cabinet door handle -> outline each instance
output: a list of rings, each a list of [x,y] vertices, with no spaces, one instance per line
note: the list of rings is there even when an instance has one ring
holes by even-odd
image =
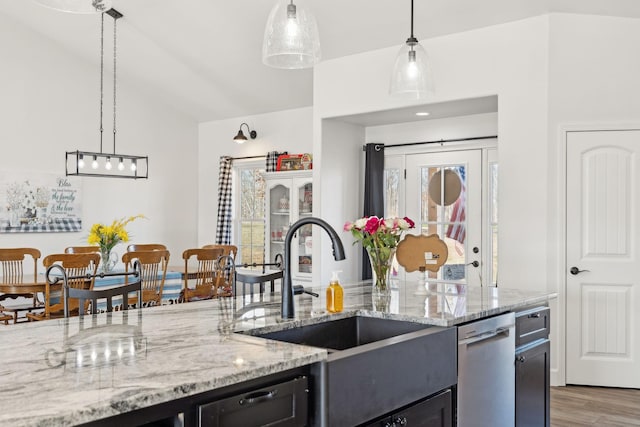
[[[525,356],[520,356],[516,358],[517,361],[521,363],[524,363],[526,359]]]
[[[406,426],[407,424],[407,418],[404,416],[397,416],[393,421],[393,425],[396,426]]]
[[[533,313],[528,315],[529,318],[540,318],[540,313]]]
[[[269,400],[274,398],[277,394],[277,389],[269,391],[261,391],[250,393],[242,398],[239,402],[240,405],[248,405],[255,404]]]

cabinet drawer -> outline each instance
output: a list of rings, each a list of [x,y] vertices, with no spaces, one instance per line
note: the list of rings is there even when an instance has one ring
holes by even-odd
[[[419,427],[452,427],[452,391],[448,389],[436,395],[416,403],[382,419],[366,424],[366,427],[406,426]]]
[[[548,337],[549,331],[550,309],[545,306],[530,309],[515,313],[516,319],[516,347],[532,342],[538,339],[543,339]]]
[[[232,426],[250,427],[255,426],[303,426],[307,424],[308,410],[308,379],[304,375],[292,380],[248,392],[198,406],[198,425],[203,427]]]

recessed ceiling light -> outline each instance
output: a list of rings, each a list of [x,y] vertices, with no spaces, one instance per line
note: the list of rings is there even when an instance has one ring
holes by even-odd
[[[416,112],[416,116],[427,116],[431,114],[428,112]]]

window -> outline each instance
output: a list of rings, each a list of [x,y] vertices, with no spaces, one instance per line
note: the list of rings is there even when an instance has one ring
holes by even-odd
[[[265,184],[262,174],[264,170],[264,161],[239,163],[234,166],[236,189],[234,201],[235,203],[234,210],[236,218],[235,223],[235,241],[239,251],[236,262],[240,264],[251,264],[256,263],[260,264],[264,262],[265,228]]]

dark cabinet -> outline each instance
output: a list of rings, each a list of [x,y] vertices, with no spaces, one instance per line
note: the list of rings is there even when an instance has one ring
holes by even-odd
[[[427,427],[452,427],[452,391],[449,389],[397,411],[390,415],[365,425],[371,427],[400,427],[404,426]]]
[[[549,411],[550,401],[549,389],[550,373],[550,343],[548,339],[536,341],[530,345],[519,349],[516,353],[515,375],[516,381],[516,427],[538,427],[550,425],[550,415]]]
[[[549,332],[549,307],[541,306],[524,310],[516,314],[516,345],[515,368],[515,426],[520,427],[550,427],[550,342],[548,338]]]
[[[306,425],[308,409],[308,383],[306,377],[299,377],[286,382],[232,396],[198,406],[198,425],[202,427],[233,426],[249,427],[254,426],[266,426],[293,427]]]

